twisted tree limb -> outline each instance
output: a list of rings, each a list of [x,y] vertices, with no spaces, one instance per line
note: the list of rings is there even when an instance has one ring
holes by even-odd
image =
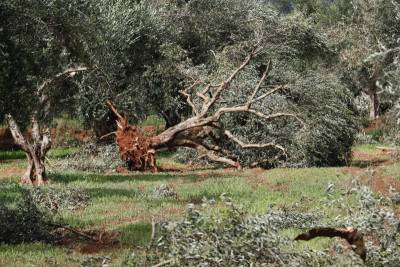
[[[367,249],[366,249],[362,233],[358,232],[356,228],[347,227],[349,228],[316,228],[312,229],[307,232],[300,235],[295,238],[295,240],[301,240],[308,241],[317,237],[339,237],[344,239],[352,246],[352,250],[358,255],[360,256],[363,261],[365,261],[367,256]]]
[[[27,170],[21,178],[21,183],[35,184],[40,185],[46,183],[47,179],[45,167],[45,161],[47,153],[51,147],[52,142],[49,128],[45,126],[41,127],[39,122],[39,118],[45,118],[49,115],[50,109],[50,104],[49,95],[46,89],[54,82],[69,76],[72,77],[77,73],[88,69],[85,67],[77,67],[75,68],[69,68],[51,78],[44,81],[36,88],[36,94],[38,101],[30,116],[31,118],[32,140],[30,141],[23,136],[14,117],[10,114],[6,114],[6,119],[15,143],[20,146],[27,156],[28,164]]]
[[[292,118],[298,122],[303,128],[305,124],[301,118],[295,114],[282,112],[266,114],[252,107],[254,104],[287,87],[283,85],[279,85],[272,88],[263,94],[259,95],[268,76],[272,66],[271,60],[269,61],[266,68],[248,98],[244,99],[243,103],[235,106],[217,106],[223,99],[223,92],[229,90],[232,83],[237,77],[239,73],[245,69],[250,63],[253,58],[261,51],[260,47],[254,49],[234,71],[227,78],[217,85],[197,80],[190,86],[180,93],[185,96],[187,104],[192,108],[193,115],[185,120],[165,130],[159,134],[143,141],[149,144],[141,147],[147,147],[139,154],[146,155],[147,151],[180,146],[196,149],[200,152],[200,156],[208,158],[213,161],[223,163],[240,169],[240,164],[238,158],[228,151],[222,148],[225,143],[230,141],[245,149],[272,149],[280,152],[280,154],[286,155],[286,151],[283,146],[274,142],[247,144],[240,140],[240,137],[236,137],[230,129],[226,129],[221,125],[220,121],[224,115],[236,113],[246,113],[264,120],[267,122],[275,119],[284,118]],[[118,117],[117,124],[122,137],[124,129],[128,129],[128,126],[126,118],[120,115],[111,102],[107,102],[111,109]],[[139,148],[131,144],[130,150],[132,155],[139,151]],[[134,162],[133,156],[129,156],[129,160]],[[120,150],[121,145],[119,141]]]

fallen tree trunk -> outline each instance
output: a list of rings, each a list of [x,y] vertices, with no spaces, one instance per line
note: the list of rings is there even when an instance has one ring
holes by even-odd
[[[246,144],[233,134],[229,129],[225,129],[220,120],[224,115],[238,113],[246,113],[260,118],[266,121],[282,118],[293,118],[303,125],[303,121],[296,114],[282,113],[265,114],[253,108],[253,104],[262,100],[286,87],[281,85],[262,93],[262,85],[268,76],[272,62],[268,62],[267,66],[260,79],[249,96],[241,105],[231,106],[220,106],[223,92],[229,90],[231,84],[238,74],[246,68],[254,57],[260,52],[261,48],[257,48],[252,51],[238,68],[226,79],[217,85],[207,84],[197,80],[192,86],[181,92],[186,98],[188,104],[192,109],[194,115],[169,128],[157,135],[152,137],[145,137],[137,127],[128,124],[127,118],[118,112],[109,100],[108,105],[118,118],[116,122],[119,129],[115,132],[121,158],[126,161],[131,169],[148,170],[155,171],[155,151],[162,148],[185,147],[196,149],[202,157],[237,168],[241,167],[239,158],[230,151],[224,148],[227,142],[233,143],[243,149],[272,149],[281,155],[286,155],[285,148],[274,142],[259,144]]]
[[[363,235],[354,228],[348,227],[350,228],[315,228],[310,230],[306,233],[304,233],[296,237],[295,240],[301,240],[308,241],[317,237],[339,237],[344,239],[352,246],[352,250],[358,255],[360,256],[363,261],[365,261],[367,256],[367,250],[364,242]]]

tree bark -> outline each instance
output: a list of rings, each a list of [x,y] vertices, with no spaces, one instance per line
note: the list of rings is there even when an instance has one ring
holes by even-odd
[[[376,119],[379,117],[380,113],[380,99],[376,91],[377,90],[370,89],[367,94],[368,94],[370,101],[370,105],[369,118],[372,120]]]
[[[9,114],[6,116],[7,122],[13,137],[16,144],[20,146],[27,156],[28,164],[27,168],[21,179],[21,184],[32,184],[43,185],[48,181],[47,177],[45,165],[45,158],[47,153],[51,146],[51,141],[50,132],[47,130],[42,130],[40,129],[35,113],[32,117],[32,143],[24,137],[17,124],[13,117]]]
[[[44,185],[47,181],[47,177],[45,165],[46,154],[51,147],[52,142],[49,129],[47,127],[43,128],[40,127],[38,117],[46,118],[50,112],[50,98],[47,90],[51,84],[66,77],[73,77],[77,73],[88,70],[86,67],[77,67],[75,68],[69,68],[49,79],[44,80],[36,89],[36,96],[38,101],[31,114],[32,139],[32,143],[24,137],[19,128],[17,123],[11,114],[6,114],[6,119],[15,143],[20,146],[22,150],[26,153],[28,161],[28,166],[26,171],[21,178],[21,183]]]
[[[313,239],[317,237],[339,237],[344,239],[351,245],[354,252],[361,257],[361,259],[365,262],[367,255],[367,251],[362,233],[361,233],[356,229],[351,227],[345,228],[334,228],[326,227],[324,228],[314,228],[305,233],[300,235],[295,238],[296,241],[301,240],[308,241]]]

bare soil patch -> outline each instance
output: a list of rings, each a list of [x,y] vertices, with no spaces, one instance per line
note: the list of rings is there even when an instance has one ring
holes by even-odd
[[[117,248],[121,246],[118,238],[120,234],[114,231],[103,231],[95,230],[85,231],[81,231],[82,235],[87,235],[87,237],[73,233],[67,230],[63,230],[61,238],[57,243],[57,245],[64,246],[77,252],[84,254],[96,254],[102,252],[111,250]]]

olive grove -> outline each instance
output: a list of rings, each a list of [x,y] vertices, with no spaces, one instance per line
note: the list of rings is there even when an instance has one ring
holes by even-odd
[[[230,151],[223,161],[232,165],[271,167],[278,166],[331,166],[349,163],[351,156],[351,146],[360,123],[359,116],[363,111],[355,106],[354,97],[363,92],[368,95],[370,102],[370,117],[377,117],[385,108],[395,110],[398,92],[398,1],[332,1],[325,6],[322,1],[221,1],[178,0],[158,1],[116,1],[108,0],[64,3],[60,1],[2,1],[1,61],[1,117],[7,117],[17,143],[24,147],[32,161],[43,161],[50,144],[45,125],[62,111],[80,118],[88,128],[93,128],[98,137],[116,130],[115,120],[119,118],[107,107],[106,102],[110,99],[119,111],[123,111],[132,124],[140,123],[148,116],[154,114],[165,120],[165,134],[173,132],[173,138],[182,131],[174,132],[175,127],[199,115],[203,100],[216,98],[208,108],[211,112],[245,103],[261,79],[258,98],[276,87],[280,89],[251,105],[267,117],[273,114],[292,114],[267,123],[254,112],[229,112],[217,118],[219,126],[214,128],[212,135],[218,139],[218,144],[207,134],[200,143],[185,145],[198,150],[195,154],[184,151],[178,152],[185,158],[211,156],[203,146],[216,145],[220,151]],[[235,72],[254,47],[262,47],[255,58],[229,82],[230,89],[219,92],[216,86]],[[24,141],[18,128],[25,129],[30,121],[34,139]],[[245,144],[273,144],[275,149],[263,149]],[[153,146],[154,149],[177,146],[168,141]],[[42,162],[38,167],[28,168],[27,174],[45,168]],[[217,127],[231,130],[222,134]],[[36,173],[27,180],[35,180]],[[262,77],[267,68],[268,77]]]

